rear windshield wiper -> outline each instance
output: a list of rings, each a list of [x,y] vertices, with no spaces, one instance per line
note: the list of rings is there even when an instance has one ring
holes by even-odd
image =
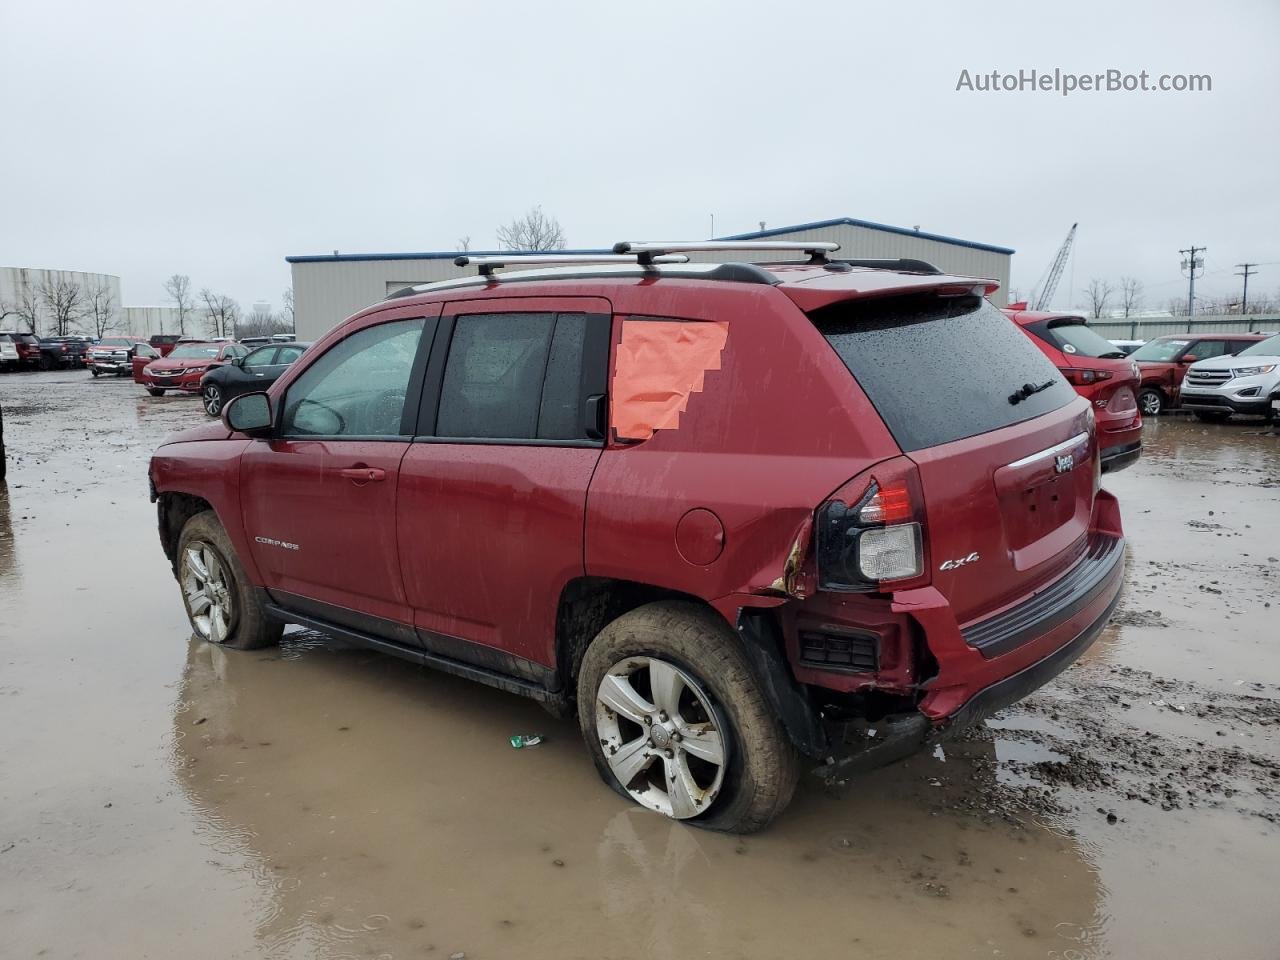
[[[1008,399],[1009,403],[1015,405],[1035,394],[1051,387],[1056,381],[1052,380],[1048,380],[1038,385],[1026,383],[1009,395]]]

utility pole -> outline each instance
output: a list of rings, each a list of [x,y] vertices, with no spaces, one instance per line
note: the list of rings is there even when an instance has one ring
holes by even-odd
[[[1248,280],[1250,276],[1257,273],[1257,263],[1242,263],[1235,266],[1243,268],[1235,274],[1243,277],[1243,288],[1241,306],[1241,315],[1247,314],[1247,294]]]
[[[1178,250],[1183,256],[1182,269],[1187,272],[1189,279],[1188,312],[1187,332],[1191,333],[1192,319],[1194,312],[1194,284],[1197,269],[1202,270],[1204,262],[1202,257],[1198,257],[1197,254],[1203,254],[1207,248],[1193,246],[1188,249]]]

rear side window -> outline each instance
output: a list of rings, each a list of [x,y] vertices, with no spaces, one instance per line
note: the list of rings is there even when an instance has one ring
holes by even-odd
[[[1052,346],[1067,354],[1093,358],[1123,358],[1126,353],[1085,325],[1083,318],[1071,317],[1069,318],[1054,318],[1029,325],[1033,332]]]
[[[437,437],[521,440],[578,440],[584,438],[583,362],[588,316],[580,313],[494,313],[457,316],[446,364],[437,418]]]
[[[868,396],[902,450],[910,452],[989,432],[1037,417],[1067,405],[1077,396],[1050,361],[1015,324],[984,299],[975,297],[949,298],[915,296],[842,302],[813,312],[810,316]],[[1046,387],[1013,404],[1010,396],[1027,384]]]

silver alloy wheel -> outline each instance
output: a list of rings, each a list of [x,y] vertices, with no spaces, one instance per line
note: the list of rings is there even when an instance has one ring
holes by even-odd
[[[219,388],[213,384],[208,384],[203,390],[203,396],[204,408],[209,415],[216,417],[220,413],[221,405],[221,396]]]
[[[201,638],[220,644],[229,636],[235,613],[231,581],[224,565],[213,548],[207,542],[196,540],[187,545],[183,556],[181,584],[192,624]]]
[[[670,663],[654,657],[632,656],[615,663],[602,679],[597,693],[596,726],[606,761],[617,780],[637,803],[677,820],[691,818],[709,810],[720,790],[728,764],[728,745],[720,718],[697,680]]]
[[[1162,405],[1162,398],[1157,392],[1149,390],[1141,392],[1139,399],[1142,414],[1146,416],[1156,416],[1160,413]]]

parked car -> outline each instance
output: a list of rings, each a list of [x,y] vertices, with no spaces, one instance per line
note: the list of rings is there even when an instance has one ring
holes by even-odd
[[[241,338],[237,341],[242,345],[248,347],[255,347],[272,342],[271,337],[267,336],[253,336]]]
[[[1280,334],[1254,343],[1234,355],[1222,356],[1199,361],[1188,367],[1181,388],[1181,403],[1199,419],[1205,421],[1224,421],[1234,414],[1263,416],[1269,421],[1275,418],[1280,407]]]
[[[1113,339],[1109,341],[1118,349],[1126,355],[1130,355],[1147,342],[1144,340],[1119,340]]]
[[[40,338],[38,342],[40,353],[40,368],[46,370],[70,367],[77,367],[83,364],[89,346],[81,337],[63,336],[59,337]]]
[[[271,340],[275,342],[292,342],[296,341],[296,334],[292,333],[279,333],[271,335]]]
[[[131,375],[135,358],[148,362],[160,358],[160,353],[146,341],[135,337],[108,337],[91,346],[86,354],[85,363],[94,378],[106,374],[121,376]]]
[[[144,386],[152,396],[162,396],[168,389],[197,394],[200,390],[200,380],[207,371],[227,363],[234,358],[243,356],[249,351],[239,344],[228,341],[187,341],[178,343],[168,356],[153,360],[145,364],[135,363],[133,368],[134,380]]]
[[[166,356],[170,353],[181,338],[179,334],[157,334],[151,336],[148,340],[149,345],[158,351],[161,356]]]
[[[3,335],[8,337],[15,344],[19,357],[19,365],[25,367],[37,367],[41,365],[40,338],[34,334],[11,331],[0,331]]]
[[[20,365],[20,357],[16,343],[10,335],[0,333],[0,369],[8,370],[17,369]]]
[[[278,344],[268,341],[266,345],[253,350],[243,357],[234,358],[230,363],[213,368],[201,378],[200,388],[203,406],[208,415],[214,417],[219,415],[224,404],[231,399],[244,393],[265,390],[297,359],[310,344],[302,343]]]
[[[1088,327],[1086,318],[1078,316],[1006,308],[1005,313],[1020,327],[1080,394],[1091,402],[1096,417],[1103,473],[1119,471],[1135,462],[1141,455],[1142,420],[1136,399],[1139,382],[1138,367],[1122,351]]]
[[[588,750],[607,785],[642,806],[701,826],[738,832],[762,828],[788,804],[803,757],[820,762],[827,778],[898,758],[1033,691],[1079,657],[1106,623],[1122,589],[1124,542],[1117,499],[1100,487],[1095,407],[1072,390],[1041,351],[985,299],[990,282],[946,276],[920,262],[819,262],[583,265],[422,285],[358,313],[317,342],[269,389],[229,400],[220,421],[172,436],[153,455],[149,472],[162,540],[196,636],[239,650],[274,644],[291,621],[576,712]]]
[[[1180,390],[1187,368],[1197,361],[1236,353],[1265,338],[1263,334],[1187,334],[1162,336],[1152,339],[1131,355],[1141,371],[1141,385],[1138,398],[1140,408],[1146,416],[1155,416],[1166,410],[1178,407],[1180,402]]]

